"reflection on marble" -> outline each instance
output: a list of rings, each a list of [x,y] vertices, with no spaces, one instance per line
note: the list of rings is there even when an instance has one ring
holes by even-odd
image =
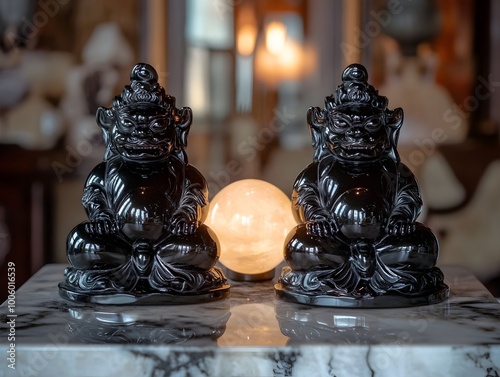
[[[187,305],[180,310],[168,312],[161,315],[157,312],[145,311],[135,308],[124,311],[117,307],[110,310],[106,308],[101,309],[91,308],[68,308],[69,316],[67,330],[74,338],[83,343],[124,344],[188,344],[193,341],[197,344],[215,345],[217,340],[223,333],[230,314],[229,309],[229,303],[222,305],[208,305],[203,309],[210,312],[210,316],[206,316],[194,305]]]
[[[423,310],[416,310],[409,316],[404,311],[383,309],[365,311],[361,313],[357,310],[352,309],[325,311],[314,308],[292,305],[280,301],[276,305],[276,313],[281,331],[289,338],[288,345],[309,343],[346,344],[369,344],[373,343],[396,344],[402,344],[413,343],[418,341],[428,343],[428,337],[435,330],[442,332],[440,321],[446,322],[449,305],[445,303],[427,307]],[[437,341],[437,337],[430,340]],[[432,321],[427,320],[432,317]]]
[[[142,307],[104,306],[69,303],[58,296],[57,287],[64,265],[47,265],[16,293],[16,370],[7,369],[5,361],[1,365],[0,376],[288,376],[452,376],[498,377],[500,373],[500,306],[474,277],[457,269],[443,268],[451,293],[448,301],[436,305],[401,309],[348,309],[312,307],[275,300],[272,282],[250,283],[233,282],[230,296],[224,300],[196,305],[185,305]],[[6,356],[8,348],[7,334],[9,318],[5,302],[0,309],[0,353]]]

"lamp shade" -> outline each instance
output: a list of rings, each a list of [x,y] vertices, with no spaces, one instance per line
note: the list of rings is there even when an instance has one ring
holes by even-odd
[[[206,224],[216,232],[221,247],[220,262],[230,270],[242,274],[253,275],[266,273],[274,269],[283,259],[283,251],[284,241],[288,233],[296,224],[292,214],[290,199],[277,187],[265,181],[253,179],[244,179],[233,183],[225,187],[212,199]]]

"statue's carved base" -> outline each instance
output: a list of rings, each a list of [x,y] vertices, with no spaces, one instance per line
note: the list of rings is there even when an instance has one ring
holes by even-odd
[[[166,304],[185,304],[198,303],[216,300],[227,297],[229,293],[229,286],[221,270],[217,266],[207,270],[195,269],[191,266],[168,265],[156,258],[149,274],[145,276],[137,272],[132,261],[118,268],[102,270],[85,270],[67,267],[64,274],[65,280],[59,284],[59,292],[62,297],[74,301],[114,305],[125,304],[143,305]]]
[[[287,266],[283,268],[279,281],[275,286],[276,295],[280,298],[293,302],[310,305],[337,307],[359,307],[364,308],[403,307],[433,304],[447,300],[449,293],[449,289],[443,281],[443,275],[440,269],[435,267],[426,271],[411,271],[406,266],[388,267],[377,260],[375,271],[371,277],[361,277],[356,273],[356,269],[348,262],[335,269],[322,269],[306,271],[295,271]]]

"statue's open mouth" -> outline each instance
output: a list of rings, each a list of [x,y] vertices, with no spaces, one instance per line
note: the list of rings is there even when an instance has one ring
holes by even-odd
[[[340,143],[340,145],[345,154],[353,157],[357,156],[362,157],[377,157],[383,151],[385,147],[382,143],[378,142],[374,143],[365,143],[347,142],[348,141]]]
[[[345,142],[341,142],[341,147],[346,150],[366,151],[370,151],[374,150],[378,147],[379,143],[369,144],[365,143]]]
[[[345,147],[343,145],[344,153],[347,155],[355,157],[357,156],[362,157],[375,157],[379,154],[376,145],[371,145],[367,146],[366,144],[357,146],[351,144]]]
[[[164,155],[168,150],[168,143],[163,142],[159,141],[150,140],[146,141],[135,139],[128,139],[126,143],[123,146],[125,151],[129,156],[140,157],[149,157],[147,156],[155,157],[159,157]]]
[[[161,147],[157,146],[141,146],[135,145],[131,146],[129,145],[125,145],[125,151],[130,155],[145,155],[158,156],[162,154],[163,154],[163,150]]]

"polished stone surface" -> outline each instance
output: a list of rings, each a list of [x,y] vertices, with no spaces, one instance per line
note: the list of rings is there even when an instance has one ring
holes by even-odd
[[[0,350],[3,360],[0,367],[0,376],[300,376],[419,376],[464,376],[498,377],[500,373],[500,305],[473,276],[459,269],[443,268],[445,279],[451,290],[449,300],[436,305],[399,309],[347,309],[312,307],[280,301],[275,298],[272,282],[249,283],[231,282],[230,296],[223,300],[195,305],[137,307],[133,306],[100,306],[71,303],[59,297],[57,287],[65,265],[47,265],[17,291],[15,311],[15,340],[16,370],[7,368],[9,316],[6,302],[0,308]]]

